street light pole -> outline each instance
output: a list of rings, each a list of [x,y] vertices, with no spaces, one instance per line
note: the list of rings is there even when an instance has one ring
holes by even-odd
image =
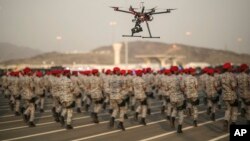
[[[115,32],[115,28],[114,28],[117,24],[117,22],[113,21],[112,20],[109,24],[112,28],[112,45],[114,42]]]

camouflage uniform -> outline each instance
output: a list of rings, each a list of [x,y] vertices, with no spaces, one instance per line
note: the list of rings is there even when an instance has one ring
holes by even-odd
[[[58,79],[57,84],[59,87],[59,91],[60,95],[59,96],[60,102],[62,105],[62,110],[60,120],[61,124],[64,125],[64,120],[67,115],[66,124],[67,124],[66,128],[68,129],[72,129],[71,122],[72,124],[73,110],[74,106],[75,108],[75,103],[73,93],[74,89],[72,81],[67,77],[66,76],[62,76]]]
[[[246,114],[246,118],[248,122],[249,125],[250,123],[250,76],[243,72],[241,73],[237,76],[237,80],[239,95],[245,105]]]
[[[35,100],[34,87],[33,83],[34,84],[31,76],[29,76],[25,75],[25,76],[20,77],[19,81],[20,85],[19,84],[20,88],[21,96],[22,98],[25,102],[25,104],[27,107],[24,113],[24,120],[27,122],[29,120],[30,127],[31,126],[35,126],[33,124],[35,113]],[[30,117],[28,120],[28,114]]]
[[[82,97],[82,92],[80,88],[81,82],[80,83],[80,78],[76,76],[71,76],[70,78],[72,82],[74,87],[74,91],[73,92],[74,98],[76,102],[77,112],[80,113],[81,111]]]
[[[90,82],[89,80],[90,86],[89,90],[93,104],[93,110],[92,115],[94,124],[95,123],[99,123],[97,114],[99,113],[102,107],[102,105],[104,98],[102,91],[103,89],[103,83],[102,79],[98,76],[90,76]]]
[[[2,77],[2,85],[4,93],[5,98],[6,97],[9,97],[10,96],[9,83],[10,76],[5,75],[5,76]]]
[[[20,91],[19,82],[19,78],[17,77],[11,76],[9,80],[9,87],[11,94],[11,105],[12,103],[14,107],[15,104],[15,114],[18,115],[19,115],[20,109],[20,102],[21,98]]]
[[[226,106],[225,117],[225,127],[229,121],[232,120],[232,123],[235,123],[237,119],[238,110],[237,106],[238,106],[237,96],[235,91],[236,89],[236,82],[237,82],[232,72],[226,72],[221,75],[222,92],[223,96],[222,98]]]
[[[135,117],[137,121],[138,117],[138,114],[141,113],[141,118],[142,116],[141,123],[145,125],[146,125],[145,118],[146,118],[147,110],[148,103],[147,102],[147,96],[145,92],[146,88],[146,84],[144,80],[140,77],[135,77],[132,82],[133,82],[133,86],[134,96],[136,100],[138,103],[138,107],[136,108],[136,112]]]
[[[197,126],[196,119],[197,121],[198,113],[198,108],[197,106],[199,105],[198,92],[198,82],[197,78],[191,75],[187,75],[189,76],[184,77],[181,82],[181,87],[184,92],[185,96],[186,94],[187,102],[187,107],[189,111],[190,115],[192,114],[190,113],[193,113],[194,125]]]
[[[204,73],[205,74],[200,75],[199,80],[199,85],[200,83],[198,90],[199,88],[199,90],[202,95],[205,106],[207,103],[207,95],[205,91],[205,81],[207,80],[208,74]]]
[[[217,92],[218,86],[218,82],[214,76],[209,75],[207,78],[207,79],[204,83],[204,88],[207,95],[208,101],[208,107],[207,114],[210,115],[211,113],[211,120],[215,121],[215,117],[216,107],[219,100],[219,96]]]
[[[184,119],[184,115],[183,111],[185,108],[185,101],[183,93],[181,91],[180,84],[180,80],[178,76],[174,75],[173,75],[169,77],[169,80],[167,85],[169,90],[170,96],[170,101],[173,108],[173,110],[171,114],[171,124],[173,128],[175,125],[175,120],[178,113],[179,118],[178,121],[178,130],[181,130],[183,121]]]
[[[110,105],[113,110],[111,117],[110,123],[110,127],[113,127],[114,125],[114,120],[118,113],[119,113],[119,125],[123,125],[125,110],[125,102],[124,98],[122,94],[122,90],[123,82],[121,79],[121,76],[117,75],[112,75],[109,82],[109,89],[108,91],[110,99]]]
[[[84,75],[80,75],[79,77],[80,81],[80,87],[83,92],[83,98],[82,100],[85,104],[85,109],[87,112],[91,103],[90,89],[90,85],[89,80],[90,82],[91,78],[92,77]]]
[[[41,77],[34,77],[33,81],[34,79],[35,94],[38,98],[38,101],[37,99],[36,104],[39,104],[40,102],[40,110],[42,113],[44,108],[45,94],[45,82],[43,78]]]
[[[147,113],[150,114],[151,112],[152,99],[154,99],[154,94],[152,89],[154,82],[154,75],[150,73],[147,73],[142,76],[142,77],[144,80],[146,84],[146,90],[145,90],[147,97],[148,95],[147,101],[148,105],[148,109]]]
[[[170,95],[169,86],[170,76],[165,75],[163,76],[162,76],[160,80],[161,80],[159,86],[162,93],[163,101],[163,106],[164,106],[162,110],[164,110],[161,112],[165,112],[165,107],[167,107],[167,119],[170,120],[172,106],[170,102]]]

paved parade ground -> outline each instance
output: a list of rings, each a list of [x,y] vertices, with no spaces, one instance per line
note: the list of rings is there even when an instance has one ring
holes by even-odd
[[[229,134],[222,131],[223,109],[218,111],[215,122],[211,121],[206,113],[206,108],[203,104],[199,106],[199,110],[198,127],[193,127],[191,117],[185,117],[183,128],[183,134],[177,134],[175,129],[170,128],[170,124],[160,112],[160,108],[161,104],[159,100],[154,101],[151,115],[146,118],[147,124],[145,127],[133,119],[133,112],[129,111],[129,119],[125,120],[124,124],[127,131],[122,131],[115,128],[113,129],[108,128],[109,122],[109,115],[107,111],[102,112],[99,117],[100,123],[96,124],[93,123],[89,113],[84,112],[80,113],[74,113],[73,117],[73,130],[66,130],[65,128],[61,127],[59,123],[54,122],[50,109],[51,109],[51,99],[46,99],[45,113],[36,112],[35,117],[36,117],[35,121],[36,127],[28,127],[23,121],[21,116],[14,116],[14,113],[9,109],[8,102],[1,94],[0,99],[0,140],[8,140],[43,141],[54,141],[58,140],[63,141],[73,140],[76,141],[80,140],[105,141],[126,141],[141,140],[145,141],[150,140],[167,140],[176,141],[185,140],[194,141],[217,140],[222,140],[224,141],[229,140]],[[239,115],[239,119],[237,123],[244,123],[245,121]]]

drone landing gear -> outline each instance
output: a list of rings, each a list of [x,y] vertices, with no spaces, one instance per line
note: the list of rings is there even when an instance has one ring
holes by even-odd
[[[153,37],[150,30],[148,22],[146,21],[147,28],[149,33],[149,37],[141,37],[144,38],[161,38],[159,37]]]
[[[139,35],[124,35],[121,37],[142,37]]]
[[[147,37],[141,37],[144,38],[161,38],[159,37],[154,37],[151,36]]]

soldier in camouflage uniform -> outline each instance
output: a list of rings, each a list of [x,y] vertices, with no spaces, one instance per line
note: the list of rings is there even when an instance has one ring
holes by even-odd
[[[225,63],[223,66],[224,72],[221,76],[221,80],[222,90],[223,97],[222,98],[226,106],[226,108],[224,120],[224,130],[227,131],[228,129],[228,125],[231,119],[232,123],[230,124],[235,124],[236,120],[237,120],[238,108],[238,100],[235,90],[236,92],[236,85],[237,83],[236,78],[235,78],[233,73],[231,72],[232,68],[231,64],[229,63]]]
[[[26,108],[23,114],[24,121],[27,122],[28,122],[29,127],[33,127],[35,126],[34,122],[35,114],[35,104],[36,98],[34,92],[34,83],[32,79],[32,72],[30,68],[26,68],[22,71],[24,72],[24,76],[21,76],[19,80],[21,95],[22,99],[24,100]]]
[[[147,100],[147,96],[145,92],[146,88],[146,83],[144,79],[142,79],[142,72],[141,70],[137,70],[136,73],[137,77],[136,77],[132,80],[133,86],[133,90],[134,96],[136,100],[136,101],[138,104],[137,109],[136,107],[135,119],[138,120],[138,116],[141,112],[141,121],[140,123],[144,125],[146,125],[146,121],[145,120],[147,113],[147,108],[148,110],[147,106],[148,106]]]
[[[102,91],[103,89],[103,82],[101,78],[99,77],[99,73],[97,69],[93,69],[92,72],[93,76],[92,74],[91,78],[89,82],[90,82],[90,93],[93,104],[93,110],[91,114],[94,123],[99,123],[98,117],[97,113],[98,114],[102,108],[102,106],[104,98]]]
[[[40,109],[40,112],[43,113],[44,111],[45,94],[45,82],[43,78],[42,79],[43,75],[42,72],[38,71],[37,73],[36,71],[36,77],[35,75],[34,80],[35,94],[38,98],[36,102],[36,105],[41,104],[39,105]]]
[[[109,89],[108,91],[110,99],[110,105],[113,110],[112,113],[110,121],[110,127],[114,127],[114,124],[115,118],[119,112],[119,121],[118,128],[124,130],[125,130],[123,123],[124,122],[125,106],[125,100],[122,94],[122,87],[123,83],[120,76],[120,68],[116,67],[113,69],[113,73],[114,73],[110,79],[109,84]]]
[[[173,129],[175,126],[175,120],[178,113],[179,118],[178,120],[178,124],[177,133],[182,133],[182,124],[184,119],[184,115],[183,111],[186,107],[186,104],[183,93],[181,91],[180,85],[180,81],[181,81],[177,75],[178,73],[178,67],[176,66],[172,66],[171,69],[171,73],[172,71],[173,75],[169,77],[168,90],[169,88],[170,96],[170,102],[173,108],[173,110],[171,114],[171,125]]]
[[[80,79],[80,87],[83,92],[83,103],[85,103],[85,111],[88,112],[92,101],[91,98],[90,91],[90,87],[91,73],[92,75],[91,71],[87,70],[88,71],[84,71],[80,74],[82,74],[79,79]]]
[[[208,103],[208,105],[207,114],[210,115],[210,119],[213,121],[215,121],[215,115],[217,104],[219,100],[219,96],[217,92],[218,86],[218,82],[214,76],[214,71],[211,67],[207,72],[208,76],[206,81],[204,83],[204,88],[207,95]]]
[[[73,71],[71,76],[70,78],[73,84],[74,88],[73,94],[74,96],[75,102],[76,100],[77,113],[81,113],[82,97],[82,92],[80,88],[81,83],[79,77],[78,78],[78,73],[77,71]]]
[[[247,64],[243,64],[240,66],[240,70],[241,72],[237,77],[237,82],[238,86],[239,96],[242,100],[245,106],[245,109],[246,113],[245,117],[247,121],[247,124],[250,125],[250,77],[247,73],[249,69],[248,65]]]
[[[11,105],[13,105],[13,107],[15,110],[15,115],[18,116],[20,115],[20,103],[21,97],[20,93],[19,80],[19,72],[13,72],[10,74],[12,74],[9,78],[9,87],[11,96],[10,103],[11,101]]]
[[[59,77],[58,81],[57,82],[59,87],[59,91],[60,95],[59,96],[60,102],[62,106],[62,110],[60,118],[60,122],[63,127],[65,123],[65,117],[66,119],[66,129],[73,129],[72,124],[73,113],[73,109],[75,106],[74,96],[73,93],[74,89],[73,84],[70,78],[70,71],[68,70],[64,70],[63,75],[64,76]],[[67,119],[66,117],[67,115]]]
[[[189,68],[189,75],[188,75],[182,79],[181,84],[181,89],[183,90],[187,100],[187,107],[189,115],[193,114],[193,124],[196,128],[197,126],[198,108],[197,106],[199,105],[198,92],[198,81],[196,77],[194,76],[196,72],[196,70],[192,68]]]
[[[172,107],[170,101],[169,80],[170,80],[169,78],[171,75],[171,71],[169,69],[165,69],[167,70],[164,70],[164,73],[165,75],[161,77],[159,87],[161,89],[163,101],[163,106],[164,106],[162,110],[163,113],[165,113],[165,107],[168,107],[166,108],[167,110],[167,117],[166,117],[170,122],[171,111]]]
[[[102,75],[103,87],[104,99],[105,97],[103,104],[103,109],[106,109],[107,105],[109,105],[109,98],[108,94],[109,86],[109,80],[112,74],[112,72],[109,68],[108,71],[107,69],[104,75]],[[111,113],[111,109],[109,109],[109,113]]]

